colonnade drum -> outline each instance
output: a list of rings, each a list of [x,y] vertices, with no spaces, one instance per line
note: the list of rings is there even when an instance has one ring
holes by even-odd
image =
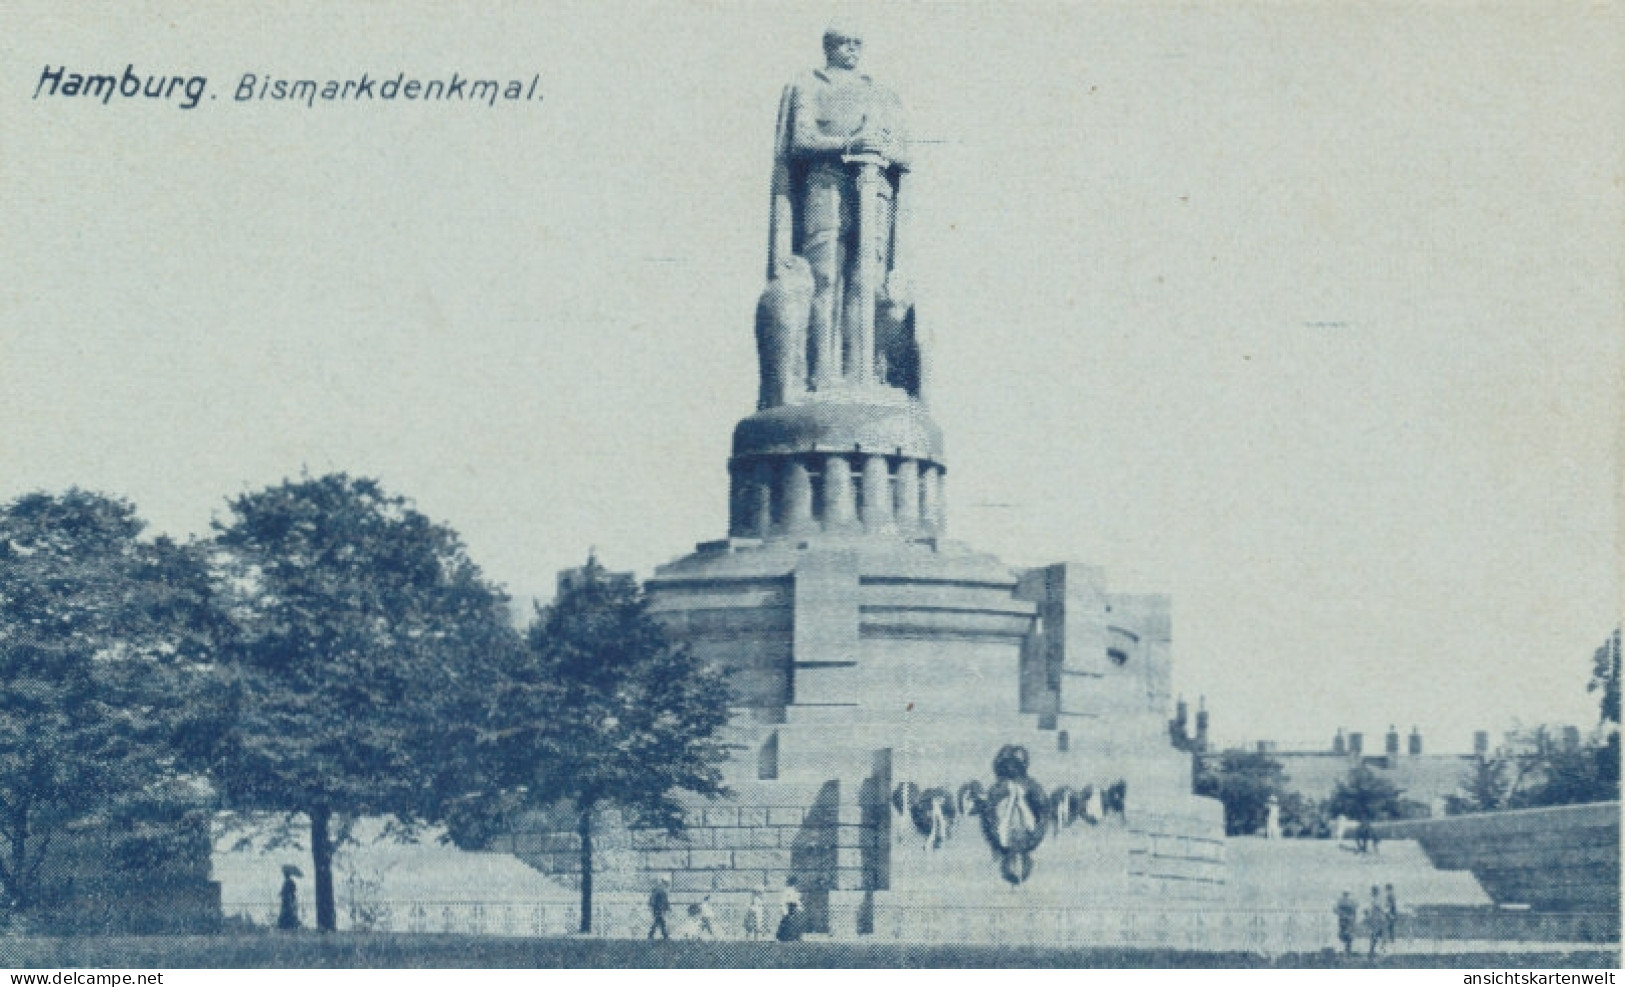
[[[822,534],[894,534],[904,537],[939,537],[945,533],[944,468],[940,463],[904,456],[863,453],[809,453],[797,455],[737,456],[730,461],[730,536],[737,538],[778,538]]]

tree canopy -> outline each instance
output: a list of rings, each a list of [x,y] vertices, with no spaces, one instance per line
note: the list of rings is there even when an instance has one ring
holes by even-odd
[[[1334,815],[1341,815],[1360,823],[1365,823],[1402,818],[1406,813],[1401,797],[1403,793],[1395,784],[1377,774],[1363,763],[1353,768],[1346,777],[1338,781],[1332,796],[1326,801],[1326,811]]]
[[[68,824],[148,796],[158,797],[162,781],[176,778],[175,738],[182,725],[182,697],[210,644],[214,629],[207,572],[197,551],[165,539],[140,541],[144,525],[128,502],[76,489],[60,494],[30,493],[0,508],[0,888],[16,908],[33,906],[52,839]]]
[[[1558,730],[1544,725],[1514,732],[1507,747],[1493,757],[1480,757],[1463,780],[1463,792],[1449,799],[1450,812],[1472,812],[1503,808],[1526,808],[1617,800],[1620,796],[1620,631],[1617,627],[1594,653],[1587,691],[1599,694],[1599,720],[1587,735],[1574,726]]]
[[[1501,757],[1477,756],[1462,777],[1460,793],[1446,797],[1446,812],[1452,814],[1491,811],[1506,807],[1514,785],[1514,780],[1508,776],[1508,762]]]
[[[1612,724],[1615,733],[1620,725],[1621,705],[1620,683],[1621,645],[1621,630],[1617,627],[1594,653],[1592,674],[1587,686],[1588,692],[1599,692],[1599,722],[1604,725]]]
[[[1609,735],[1611,740],[1582,739],[1573,727],[1560,734],[1543,726],[1514,735],[1514,745],[1506,754],[1516,778],[1504,803],[1509,808],[1528,808],[1614,800],[1619,798],[1617,733]]]
[[[231,627],[218,689],[216,731],[203,753],[230,809],[302,813],[310,820],[318,928],[330,931],[336,923],[331,868],[335,830],[357,815],[392,815],[407,822],[431,817],[447,776],[445,738],[467,720],[468,694],[482,680],[478,668],[517,646],[503,591],[486,581],[451,528],[432,522],[402,498],[387,494],[375,480],[332,474],[288,482],[230,500],[230,518],[217,524],[216,546]]]
[[[1606,798],[1619,799],[1620,766],[1621,668],[1621,629],[1617,627],[1604,643],[1597,649],[1593,658],[1593,673],[1588,685],[1588,691],[1599,693],[1599,740],[1595,766],[1598,776],[1599,788],[1607,788]]]
[[[553,605],[539,609],[526,635],[524,651],[508,663],[488,698],[471,776],[480,777],[480,791],[463,805],[463,827],[502,826],[491,817],[564,804],[573,811],[581,844],[581,931],[591,931],[594,813],[611,805],[628,813],[638,824],[678,831],[684,822],[681,795],[714,797],[725,794],[720,767],[729,754],[716,735],[729,717],[729,693],[720,673],[702,663],[685,647],[672,644],[649,610],[647,597],[631,577],[610,574],[593,559],[563,580]]]
[[[1223,751],[1216,765],[1206,759],[1199,759],[1194,780],[1195,794],[1217,798],[1224,806],[1227,835],[1251,834],[1265,825],[1268,801],[1273,794],[1279,801],[1287,798],[1286,785],[1289,779],[1280,763],[1265,753],[1240,750]]]

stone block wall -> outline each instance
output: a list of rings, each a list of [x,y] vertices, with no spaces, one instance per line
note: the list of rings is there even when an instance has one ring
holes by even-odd
[[[839,805],[839,787],[830,782],[802,802],[793,801],[801,786],[785,786],[775,802],[761,800],[773,792],[742,791],[740,803],[695,808],[681,834],[629,826],[620,812],[602,812],[594,833],[594,887],[608,894],[647,894],[662,877],[670,880],[673,896],[709,895],[732,908],[759,889],[773,899],[793,880],[815,929],[827,920],[828,892],[865,890],[874,884],[876,850],[883,838],[858,807]],[[534,813],[509,834],[492,843],[490,849],[510,853],[570,888],[579,887],[580,841],[565,813]]]
[[[1444,818],[1385,823],[1378,827],[1385,838],[1416,839],[1437,868],[1468,869],[1498,904],[1519,904],[1550,912],[1620,912],[1620,802],[1611,802],[1472,814]]]

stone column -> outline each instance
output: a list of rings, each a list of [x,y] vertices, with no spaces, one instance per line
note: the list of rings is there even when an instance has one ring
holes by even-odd
[[[729,518],[728,525],[728,533],[730,537],[748,537],[747,503],[748,497],[746,470],[741,464],[730,464]]]
[[[825,531],[850,530],[856,528],[856,516],[853,493],[853,482],[850,462],[842,455],[831,455],[825,459],[823,477],[823,501],[821,515]]]
[[[772,519],[773,469],[769,462],[759,460],[754,464],[745,506],[747,526],[746,537],[766,538],[770,534]]]
[[[929,464],[922,464],[920,470],[920,524],[922,533],[934,536],[940,534],[940,497],[941,491],[940,470]]]
[[[946,494],[946,469],[940,466],[934,470],[935,498],[935,515],[933,521],[933,533],[940,537],[946,536],[947,532],[946,517],[947,513]]]
[[[893,500],[886,458],[877,454],[866,457],[862,471],[863,494],[862,519],[865,530],[874,533],[896,530],[893,515]]]
[[[784,465],[781,479],[784,510],[784,530],[790,534],[804,534],[816,531],[817,523],[813,514],[813,496],[811,479],[805,464],[799,460],[791,459]]]
[[[901,459],[897,465],[894,505],[895,522],[899,530],[907,536],[918,532],[920,521],[919,465],[917,461],[912,459]]]

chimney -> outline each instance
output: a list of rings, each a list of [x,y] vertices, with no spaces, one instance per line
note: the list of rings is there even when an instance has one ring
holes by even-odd
[[[1417,727],[1413,726],[1408,739],[1408,753],[1412,756],[1420,756],[1423,752],[1423,744],[1422,737]]]
[[[1391,757],[1398,756],[1400,749],[1400,737],[1396,727],[1391,724],[1389,729],[1385,736],[1385,754]]]
[[[1343,729],[1339,726],[1333,741],[1333,753],[1337,755],[1343,755],[1347,753],[1347,744]]]
[[[1188,730],[1188,706],[1181,696],[1177,701],[1175,715],[1168,723],[1168,730],[1171,742],[1175,749],[1186,751],[1192,750],[1192,745]]]
[[[1473,753],[1480,758],[1486,758],[1489,754],[1489,735],[1487,731],[1481,730],[1473,732]]]
[[[1350,732],[1348,735],[1348,752],[1351,756],[1358,757],[1363,756],[1363,734],[1360,732]]]
[[[1205,697],[1199,697],[1199,707],[1196,716],[1196,750],[1201,751],[1206,751],[1208,747],[1209,714],[1205,709]]]

